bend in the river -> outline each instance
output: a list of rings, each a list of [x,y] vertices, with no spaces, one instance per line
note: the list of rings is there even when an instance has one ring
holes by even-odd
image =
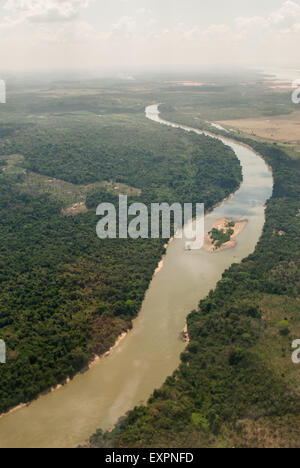
[[[176,239],[169,246],[162,270],[155,276],[146,295],[139,316],[134,322],[133,329],[115,350],[106,358],[99,361],[87,372],[79,376],[59,390],[41,397],[30,405],[0,419],[0,447],[72,447],[82,443],[98,428],[110,429],[120,417],[135,406],[146,401],[155,388],[159,388],[168,375],[172,374],[178,365],[181,353],[186,345],[178,337],[184,326],[187,316],[219,281],[224,271],[234,262],[239,262],[253,252],[262,232],[265,219],[265,203],[272,193],[273,179],[270,171],[262,158],[249,148],[223,137],[216,137],[234,150],[243,167],[243,183],[237,192],[205,217],[207,232],[218,218],[249,219],[247,227],[240,235],[236,248],[215,254],[208,253],[203,250],[190,252],[184,250],[184,240]],[[172,124],[159,118],[158,104],[146,108],[146,116],[157,123],[169,125],[198,133],[205,133],[182,125]]]

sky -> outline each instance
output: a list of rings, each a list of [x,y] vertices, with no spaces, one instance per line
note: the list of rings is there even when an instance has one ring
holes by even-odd
[[[265,68],[278,67],[300,67],[300,55],[297,47],[300,42],[300,0],[116,0],[0,0],[0,69],[30,71],[31,70],[82,69],[100,70],[111,67],[188,67],[199,68],[213,66],[236,66]]]

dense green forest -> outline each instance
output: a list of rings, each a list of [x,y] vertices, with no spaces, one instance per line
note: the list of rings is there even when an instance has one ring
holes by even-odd
[[[207,210],[235,190],[241,181],[241,168],[233,152],[219,142],[203,136],[190,135],[159,126],[145,119],[143,112],[143,95],[138,104],[112,96],[112,90],[104,98],[102,90],[101,103],[93,96],[88,99],[65,96],[55,97],[32,94],[16,94],[6,109],[1,108],[0,121],[6,123],[0,135],[1,172],[0,177],[0,337],[6,341],[8,354],[6,366],[0,366],[0,413],[22,402],[28,402],[41,392],[73,375],[84,367],[93,356],[107,351],[121,332],[129,328],[140,307],[156,266],[164,251],[165,240],[111,240],[101,241],[96,236],[95,230],[98,219],[95,214],[97,205],[105,201],[117,202],[117,192],[93,185],[102,182],[121,182],[139,190],[130,199],[149,203],[154,201],[205,202]],[[62,216],[65,199],[46,193],[35,193],[34,186],[26,193],[20,189],[28,173],[45,176],[39,178],[40,183],[54,177],[79,187],[83,184],[92,184],[86,199],[87,212],[72,216]]]
[[[274,194],[267,206],[265,227],[255,252],[240,264],[234,264],[224,274],[215,291],[211,292],[188,317],[188,330],[191,340],[181,358],[181,365],[160,389],[154,391],[147,405],[136,408],[121,419],[113,432],[103,434],[101,430],[90,439],[91,447],[297,447],[299,442],[300,401],[299,396],[299,374],[291,359],[291,342],[300,336],[299,298],[300,292],[300,187],[300,162],[291,160],[278,146],[242,139],[260,153],[273,168],[275,181]]]
[[[157,129],[154,123],[143,120],[143,115],[133,118],[128,117],[116,119],[104,118],[96,122],[89,117],[78,124],[70,125],[63,119],[61,129],[27,129],[17,135],[9,148],[5,148],[4,153],[20,153],[25,157],[24,168],[32,171],[76,184],[86,184],[113,179],[117,182],[122,182],[141,189],[153,192],[156,188],[161,194],[164,189],[167,197],[174,197],[177,201],[182,195],[193,201],[199,198],[198,190],[207,195],[204,201],[210,205],[221,199],[225,192],[230,193],[236,186],[236,177],[239,173],[234,169],[228,170],[234,157],[222,144],[207,137],[192,135],[188,138],[182,136],[184,132],[180,130],[176,131],[174,137],[171,129]],[[215,172],[210,170],[211,154],[214,154]],[[225,161],[227,166],[222,172],[224,151],[228,157]]]

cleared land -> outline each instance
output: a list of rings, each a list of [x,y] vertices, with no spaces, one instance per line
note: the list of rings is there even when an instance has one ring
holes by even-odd
[[[64,207],[61,213],[67,216],[80,214],[87,211],[85,203],[88,194],[98,188],[102,187],[117,195],[122,194],[130,196],[140,196],[142,192],[141,190],[127,185],[127,184],[110,181],[99,182],[85,185],[78,185],[58,179],[42,175],[23,168],[24,158],[22,155],[14,154],[16,155],[0,156],[0,173],[4,173],[7,175],[23,174],[22,182],[16,184],[16,188],[22,193],[33,194],[42,194],[47,193],[56,199],[63,201]]]
[[[233,120],[222,120],[217,123],[229,129],[233,129],[247,135],[258,137],[267,140],[290,146],[295,148],[296,152],[299,152],[298,157],[300,157],[300,111],[296,111],[288,115],[282,115],[271,117],[264,117]]]

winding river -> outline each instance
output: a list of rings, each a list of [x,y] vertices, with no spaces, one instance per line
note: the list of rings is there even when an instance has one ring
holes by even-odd
[[[199,250],[188,252],[184,249],[184,240],[176,239],[169,245],[162,269],[154,278],[147,293],[141,310],[132,330],[120,344],[107,357],[100,360],[87,372],[79,376],[59,390],[41,397],[30,405],[9,414],[0,419],[0,448],[22,447],[29,448],[51,447],[64,448],[73,447],[84,442],[97,428],[110,429],[120,417],[135,406],[146,401],[155,388],[159,388],[168,375],[172,374],[179,363],[179,358],[186,345],[179,339],[180,332],[184,327],[187,316],[217,283],[225,269],[235,262],[239,262],[253,252],[262,232],[265,219],[265,203],[272,193],[273,181],[272,174],[262,158],[250,149],[229,139],[215,136],[233,149],[243,166],[243,183],[237,192],[204,218],[207,232],[218,218],[228,217],[236,220],[248,218],[249,222],[245,230],[240,234],[237,245],[234,249],[212,254]],[[146,108],[146,116],[153,121],[201,134],[202,132],[185,126],[172,124],[163,120],[159,116],[158,104]]]

